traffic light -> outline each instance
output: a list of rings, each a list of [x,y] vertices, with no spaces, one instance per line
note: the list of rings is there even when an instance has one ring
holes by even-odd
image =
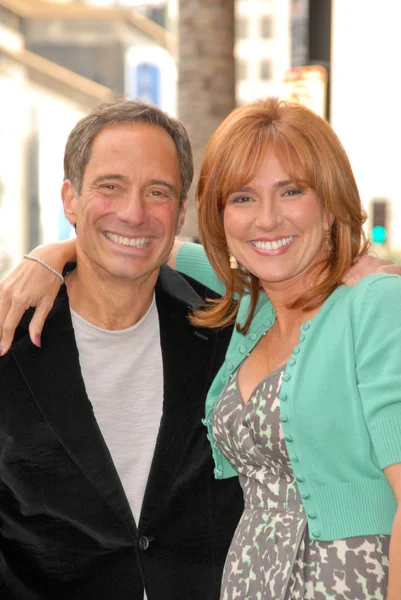
[[[388,208],[386,200],[379,199],[373,201],[372,206],[372,225],[370,233],[371,241],[376,244],[381,245],[385,245],[387,241],[388,235]]]

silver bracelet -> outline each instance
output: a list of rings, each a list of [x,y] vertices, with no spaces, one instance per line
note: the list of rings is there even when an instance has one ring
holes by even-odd
[[[63,283],[64,285],[64,279],[63,275],[48,264],[37,257],[26,254],[25,256],[24,254],[24,258],[35,261],[52,272],[53,273],[60,279],[62,285]]]

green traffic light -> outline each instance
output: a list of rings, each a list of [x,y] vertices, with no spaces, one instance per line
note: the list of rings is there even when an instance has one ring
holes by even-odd
[[[383,244],[386,242],[387,234],[387,230],[382,226],[376,226],[372,228],[371,233],[371,239],[373,243],[379,244]]]

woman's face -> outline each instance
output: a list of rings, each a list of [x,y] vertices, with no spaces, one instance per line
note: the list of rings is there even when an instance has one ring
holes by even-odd
[[[224,211],[224,228],[229,249],[239,263],[258,278],[265,289],[287,289],[294,284],[301,292],[304,281],[304,275],[321,254],[324,243],[325,232],[329,227],[322,205],[314,190],[301,188],[292,181],[273,153],[267,159],[255,176],[247,185],[229,195]]]

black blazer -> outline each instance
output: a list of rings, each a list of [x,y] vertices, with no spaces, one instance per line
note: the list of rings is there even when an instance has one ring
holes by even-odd
[[[214,331],[193,328],[187,321],[188,307],[199,305],[206,295],[213,296],[212,291],[163,266],[155,290],[160,322],[164,377],[163,414],[139,523],[135,523],[120,480],[98,426],[83,382],[65,287],[61,290],[43,332],[41,350],[32,345],[28,338],[29,310],[21,322],[11,350],[0,362],[0,600],[142,600],[145,585],[148,600],[217,600],[225,556],[242,510],[242,494],[236,478],[224,481],[214,480],[211,453],[202,419],[207,390],[223,360],[231,330]]]

